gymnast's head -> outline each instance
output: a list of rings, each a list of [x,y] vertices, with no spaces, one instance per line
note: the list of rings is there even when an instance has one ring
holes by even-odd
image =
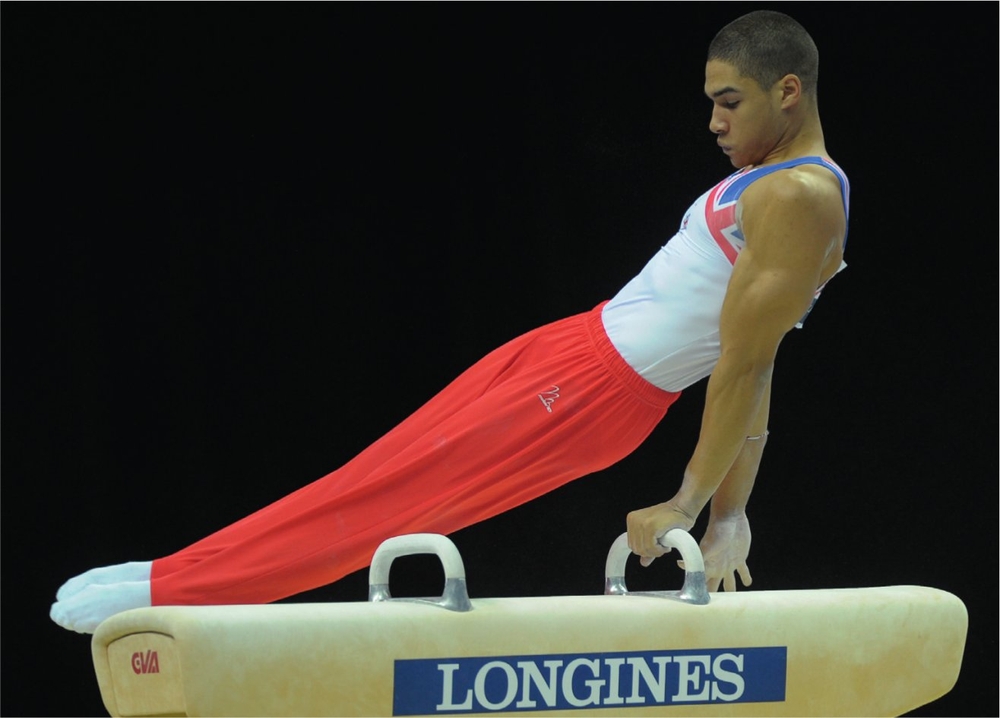
[[[734,167],[741,168],[761,163],[789,152],[822,151],[822,132],[820,128],[816,95],[818,72],[818,51],[811,37],[799,23],[781,12],[757,11],[738,18],[721,29],[710,44],[706,69],[705,94],[714,102],[709,128]]]
[[[788,75],[794,75],[800,80],[803,95],[815,97],[818,79],[819,55],[816,45],[809,33],[793,18],[776,11],[761,10],[749,13],[731,22],[718,32],[709,46],[708,61],[721,61],[733,66],[743,76],[753,79],[762,89],[767,90]]]

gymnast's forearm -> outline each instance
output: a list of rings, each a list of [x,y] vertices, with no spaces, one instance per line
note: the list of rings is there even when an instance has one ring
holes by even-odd
[[[711,502],[711,514],[713,519],[728,519],[745,515],[746,507],[753,489],[767,439],[767,430],[761,433],[747,438],[742,449],[732,467],[713,496]]]
[[[768,431],[771,385],[769,380],[762,396],[758,411],[736,459],[711,499],[711,514],[714,519],[725,519],[744,515],[756,479],[768,436]]]
[[[772,362],[759,363],[760,371],[745,371],[746,362],[721,362],[709,382],[701,435],[679,490],[671,500],[629,513],[626,520],[631,550],[647,559],[663,554],[657,539],[672,528],[691,529],[700,513],[717,492],[722,491],[719,508],[744,505],[752,487],[759,457],[753,461],[752,454],[742,455],[751,431],[765,432]],[[735,363],[740,369],[731,369]]]
[[[743,366],[738,368],[722,361],[709,382],[701,435],[674,500],[695,518],[711,499],[714,510],[738,511],[744,508],[751,492],[759,463],[768,421],[771,371],[774,363],[764,362],[748,370]]]

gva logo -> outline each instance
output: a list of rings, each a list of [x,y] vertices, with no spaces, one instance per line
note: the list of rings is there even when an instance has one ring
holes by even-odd
[[[144,653],[140,652],[133,653],[131,657],[131,663],[133,672],[138,675],[146,674],[159,673],[158,655],[156,651],[148,650]]]
[[[784,701],[787,648],[779,647],[744,648],[642,652],[449,658],[395,661],[393,715],[406,715],[561,710],[621,706],[653,706]]]

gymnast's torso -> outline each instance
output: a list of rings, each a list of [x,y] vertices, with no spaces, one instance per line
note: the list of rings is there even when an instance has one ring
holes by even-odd
[[[680,391],[710,374],[720,357],[719,326],[722,305],[734,264],[745,243],[736,218],[737,203],[741,194],[751,183],[772,172],[803,164],[818,164],[831,170],[839,179],[846,213],[848,208],[849,186],[843,171],[829,160],[818,157],[804,157],[780,163],[741,170],[731,175],[698,198],[686,213],[678,231],[645,266],[603,309],[602,320],[609,339],[628,364],[647,380],[662,389],[673,392]]]

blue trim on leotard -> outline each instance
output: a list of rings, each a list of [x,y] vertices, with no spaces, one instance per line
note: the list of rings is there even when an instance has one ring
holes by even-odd
[[[719,203],[727,203],[735,201],[750,184],[762,176],[776,171],[806,164],[815,164],[825,167],[835,174],[840,184],[845,213],[845,221],[849,221],[849,208],[850,186],[846,174],[834,162],[819,156],[806,156],[774,164],[753,168],[748,171],[743,170],[734,174],[739,175],[721,194]],[[846,247],[847,233],[847,227],[845,223],[844,247]]]

